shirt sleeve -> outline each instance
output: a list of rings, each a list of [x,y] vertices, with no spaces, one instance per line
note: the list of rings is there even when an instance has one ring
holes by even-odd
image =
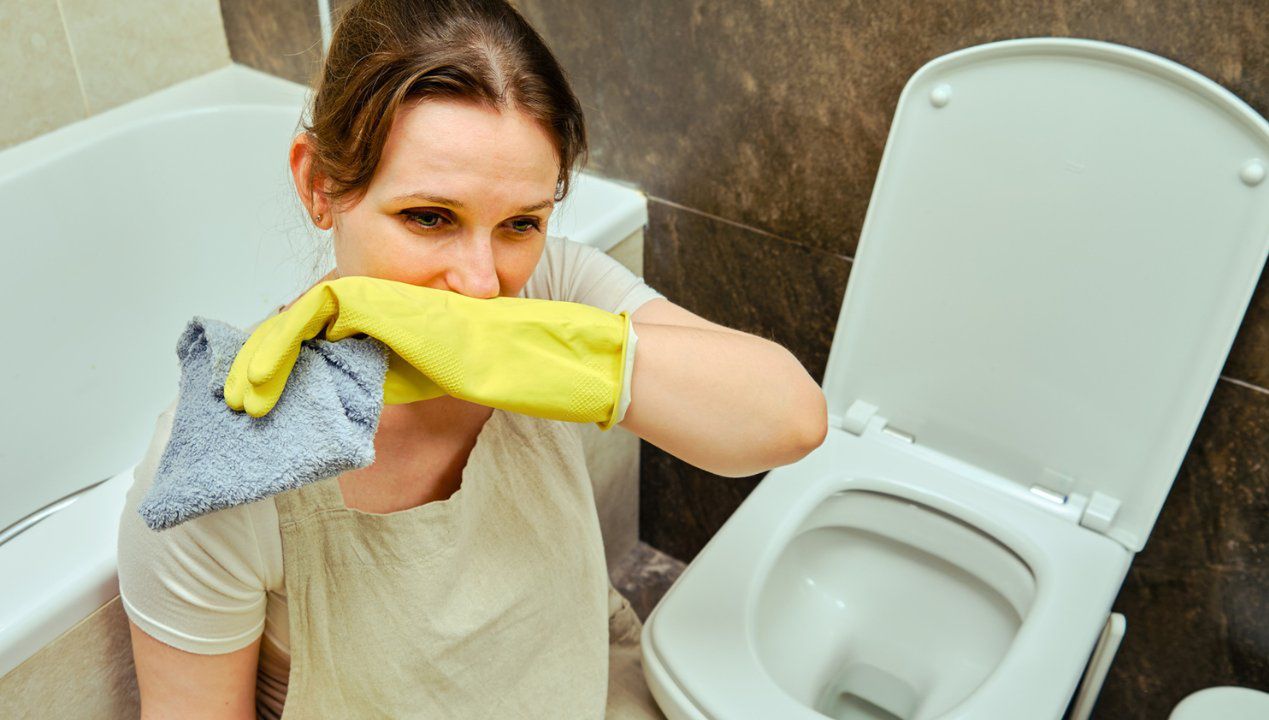
[[[136,468],[120,521],[117,550],[120,593],[125,612],[144,632],[169,645],[197,654],[221,654],[238,650],[254,641],[265,629],[267,573],[253,522],[253,503],[230,507],[188,520],[164,531],[152,531],[136,511],[153,481],[155,468],[170,437],[175,401],[156,419],[155,431],[145,456]]]
[[[592,246],[562,237],[548,236],[542,259],[534,274],[521,292],[521,296],[582,303],[616,313],[626,311],[632,314],[647,301],[666,297],[653,288],[614,258]]]

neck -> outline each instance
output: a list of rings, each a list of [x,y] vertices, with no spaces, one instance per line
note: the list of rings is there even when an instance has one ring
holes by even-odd
[[[400,422],[413,428],[425,430],[432,434],[447,434],[463,432],[468,428],[469,422],[488,418],[494,408],[463,400],[448,395],[444,395],[436,398],[397,405],[385,405],[381,417],[392,422]]]

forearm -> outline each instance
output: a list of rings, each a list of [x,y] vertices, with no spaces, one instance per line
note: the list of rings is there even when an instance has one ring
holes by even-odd
[[[799,460],[822,442],[828,421],[825,399],[819,385],[785,347],[754,335],[690,327],[636,322],[637,346],[631,388],[631,401],[621,426],[681,460],[718,475],[742,478]]]

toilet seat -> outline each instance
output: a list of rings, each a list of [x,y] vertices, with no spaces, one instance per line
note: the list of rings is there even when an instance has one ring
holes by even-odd
[[[1056,517],[1025,500],[991,489],[993,481],[947,457],[940,462],[920,459],[904,449],[905,441],[887,435],[875,425],[861,437],[833,428],[824,444],[797,464],[773,469],[677,580],[649,617],[643,630],[644,668],[654,695],[670,687],[682,694],[677,701],[658,697],[664,708],[673,702],[698,708],[700,720],[755,718],[823,720],[823,716],[786,694],[772,680],[753,651],[751,619],[756,595],[779,552],[809,512],[828,496],[840,490],[870,490],[909,499],[948,514],[990,535],[1021,557],[1036,575],[1036,597],[1011,646],[994,673],[971,697],[938,718],[1025,718],[1036,707],[1064,707],[1080,676],[1050,673],[1051,668],[1083,667],[1126,573],[1132,554],[1110,538]],[[710,674],[691,671],[709,666]]]
[[[1134,554],[1143,547],[1201,418],[1269,252],[1269,123],[1222,86],[1168,59],[1121,45],[1084,39],[1040,37],[988,43],[935,58],[911,77],[900,97],[861,234],[824,377],[831,430],[822,446],[796,463],[772,470],[695,558],[650,615],[643,629],[645,677],[670,720],[822,720],[823,716],[785,692],[764,669],[754,644],[754,607],[775,561],[811,510],[834,492],[855,489],[886,493],[940,510],[996,539],[1028,564],[1037,584],[1030,609],[995,669],[960,704],[936,710],[938,719],[1061,717],[1097,641]]]

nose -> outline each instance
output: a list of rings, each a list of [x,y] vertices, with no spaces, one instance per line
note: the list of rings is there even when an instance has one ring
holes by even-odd
[[[462,240],[450,260],[446,275],[446,281],[451,290],[471,297],[482,298],[498,297],[500,286],[493,249],[493,242],[491,234],[487,232],[477,232]]]

